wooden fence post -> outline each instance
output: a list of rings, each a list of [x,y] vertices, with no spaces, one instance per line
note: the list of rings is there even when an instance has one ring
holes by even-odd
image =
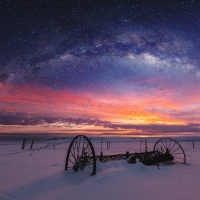
[[[129,153],[130,152],[126,151],[126,159],[130,158],[129,157]]]
[[[102,153],[102,148],[103,138],[101,138],[101,151]]]
[[[103,152],[101,152],[100,157],[100,162],[104,161],[103,160]]]
[[[107,141],[107,149],[110,149],[110,141]]]
[[[140,152],[141,152],[142,140],[140,138]]]
[[[145,151],[147,151],[148,150],[146,138],[145,140]]]
[[[21,147],[22,151],[25,147],[26,143],[26,139],[23,139],[22,148]]]
[[[34,141],[33,139],[31,145],[30,149],[32,149]]]

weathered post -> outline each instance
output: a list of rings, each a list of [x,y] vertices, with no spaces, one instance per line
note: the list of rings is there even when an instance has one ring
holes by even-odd
[[[142,140],[140,140],[140,153],[141,151]]]
[[[22,148],[21,149],[23,150],[26,144],[26,139],[23,139]]]
[[[147,151],[148,150],[146,138],[145,140],[145,151]]]
[[[103,152],[101,152],[100,155],[100,162],[104,161],[103,160]]]
[[[130,152],[126,151],[126,159],[130,158],[129,157],[129,153]]]
[[[34,141],[33,139],[31,145],[30,149],[32,149],[34,142]]]
[[[101,151],[102,153],[102,148],[103,138],[101,138]]]
[[[194,140],[192,141],[193,145],[193,150],[195,148],[194,144]]]
[[[100,162],[104,161],[103,160],[103,155],[102,148],[103,138],[101,138],[101,149],[100,158]]]
[[[107,149],[110,149],[110,141],[107,141]]]

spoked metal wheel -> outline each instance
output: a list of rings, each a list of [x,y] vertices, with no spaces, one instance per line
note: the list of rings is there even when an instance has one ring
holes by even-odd
[[[73,172],[76,172],[85,168],[87,168],[91,173],[91,175],[94,175],[96,172],[96,163],[95,152],[91,141],[90,140],[90,139],[83,135],[79,135],[75,137],[70,144],[67,154],[65,166],[65,170],[71,169],[72,167]]]
[[[172,159],[171,163],[181,163],[185,164],[186,162],[186,158],[185,153],[183,149],[180,144],[176,141],[170,138],[161,138],[155,143],[154,147],[154,151],[158,151],[162,153],[163,154],[169,154],[173,156],[173,161]]]

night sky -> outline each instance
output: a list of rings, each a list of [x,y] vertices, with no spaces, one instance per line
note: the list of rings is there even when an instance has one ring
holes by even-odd
[[[24,0],[0,0],[0,133],[58,133],[67,134],[75,132],[73,131],[103,134],[137,135],[141,136],[148,135],[200,135],[200,5],[199,1],[155,0],[67,0],[63,1],[37,0],[28,1]]]

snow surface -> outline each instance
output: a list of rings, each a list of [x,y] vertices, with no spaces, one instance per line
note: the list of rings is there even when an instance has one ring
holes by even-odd
[[[54,147],[50,145],[47,149],[43,149],[34,152],[28,151],[30,147],[30,143],[26,145],[25,150],[21,150],[21,141],[4,141],[0,142],[0,155],[3,155],[14,152],[21,152],[18,154],[13,154],[5,156],[0,156],[0,200],[7,200],[11,199],[18,200],[65,200],[75,200],[79,199],[84,200],[128,200],[132,199],[141,200],[200,200],[200,141],[195,142],[195,149],[192,148],[192,141],[183,141],[179,141],[185,150],[187,162],[186,164],[153,166],[146,166],[141,163],[129,164],[125,160],[103,163],[97,162],[97,174],[91,177],[87,169],[76,173],[71,173],[71,171],[64,171],[65,159],[69,143],[58,145]],[[126,151],[135,152],[141,147],[139,141],[120,139],[114,141],[112,137],[111,147],[108,151],[106,148],[106,141],[103,145],[103,150],[104,154],[119,153],[125,153]],[[100,143],[94,140],[95,151],[100,153]],[[38,148],[46,145],[48,143],[36,142],[33,148]],[[154,139],[147,143],[150,151],[155,141]],[[51,142],[58,143],[61,141]]]

